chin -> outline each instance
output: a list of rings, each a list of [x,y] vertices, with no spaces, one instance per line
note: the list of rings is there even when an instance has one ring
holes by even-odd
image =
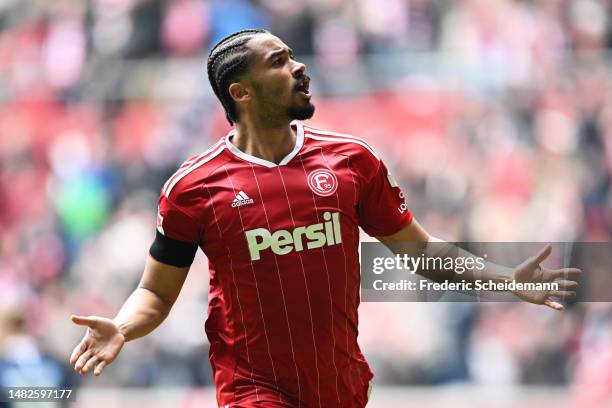
[[[307,104],[299,107],[293,107],[289,109],[288,115],[291,120],[304,120],[309,119],[313,116],[315,111],[315,107],[312,103],[308,102]]]

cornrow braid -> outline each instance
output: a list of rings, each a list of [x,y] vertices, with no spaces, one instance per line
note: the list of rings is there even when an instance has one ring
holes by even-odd
[[[210,51],[207,62],[207,72],[210,83],[215,94],[224,108],[227,119],[231,125],[237,120],[238,113],[235,106],[234,102],[229,93],[229,85],[247,70],[249,64],[252,56],[248,47],[246,47],[246,43],[256,35],[263,33],[270,33],[266,30],[260,29],[246,29],[232,34],[219,41]]]

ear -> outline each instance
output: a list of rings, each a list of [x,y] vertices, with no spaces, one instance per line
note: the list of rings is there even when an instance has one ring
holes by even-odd
[[[244,85],[239,82],[235,82],[229,85],[229,93],[232,98],[235,102],[241,102],[250,99],[250,94],[248,89]]]

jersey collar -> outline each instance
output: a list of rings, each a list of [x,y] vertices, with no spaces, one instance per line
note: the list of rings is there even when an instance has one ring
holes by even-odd
[[[288,154],[277,164],[273,162],[247,154],[236,147],[230,140],[235,134],[236,130],[234,129],[227,134],[225,141],[228,150],[237,156],[244,160],[271,168],[283,165],[285,165],[291,161],[291,159],[297,155],[304,143],[304,132],[302,124],[298,121],[292,121],[290,126],[295,126],[296,130],[296,142],[294,147],[290,153]]]

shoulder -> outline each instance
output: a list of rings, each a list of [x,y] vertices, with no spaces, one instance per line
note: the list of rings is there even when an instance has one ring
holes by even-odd
[[[225,159],[223,153],[226,148],[225,137],[223,137],[203,152],[187,159],[167,180],[164,184],[161,192],[161,196],[172,201],[177,204],[184,205],[196,197],[200,197],[199,189],[206,178],[212,171],[220,166]]]
[[[348,157],[351,163],[358,171],[366,173],[374,171],[378,168],[381,160],[379,156],[371,146],[363,139],[350,134],[335,132],[316,128],[304,125],[304,136],[307,143],[316,145],[334,152]]]

